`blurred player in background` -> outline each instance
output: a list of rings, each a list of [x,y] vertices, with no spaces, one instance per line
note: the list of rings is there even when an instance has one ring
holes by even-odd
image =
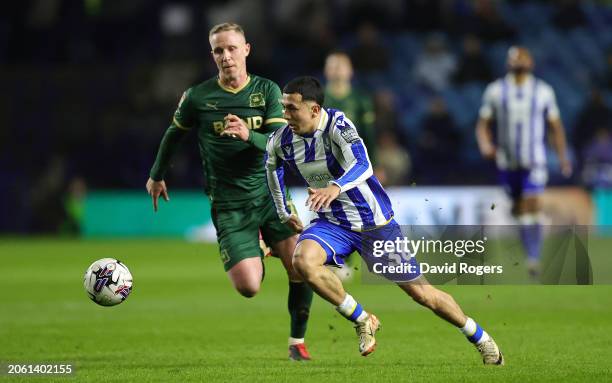
[[[539,275],[539,261],[542,242],[542,230],[540,198],[548,178],[546,160],[545,129],[548,124],[551,143],[557,154],[563,175],[569,177],[573,169],[566,153],[566,138],[554,92],[551,86],[532,75],[534,64],[531,54],[526,48],[516,46],[509,49],[507,59],[509,74],[488,85],[485,91],[476,129],[477,142],[482,156],[486,159],[495,159],[499,172],[500,181],[512,200],[512,214],[519,220],[521,241],[528,257],[528,267],[533,278]],[[491,126],[494,119],[498,127],[494,136]]]
[[[345,257],[358,250],[365,260],[368,256],[367,241],[373,238],[386,240],[402,237],[401,229],[394,219],[390,200],[373,173],[366,149],[353,124],[341,111],[323,108],[324,92],[320,83],[313,77],[299,77],[289,82],[283,89],[283,104],[288,125],[276,131],[268,140],[266,166],[268,183],[279,217],[293,229],[301,233],[293,258],[294,267],[321,297],[334,305],[339,313],[354,323],[360,340],[359,351],[364,357],[373,352],[376,346],[375,334],[380,326],[378,318],[365,310],[352,296],[345,292],[341,282],[325,265],[341,265]],[[417,267],[403,275],[397,285],[417,302],[430,309],[437,315],[460,329],[482,354],[484,364],[503,364],[503,357],[495,341],[472,319],[466,316],[450,295],[432,286],[420,273],[413,257],[409,262]],[[308,184],[307,206],[318,215],[305,230],[300,220],[287,206],[283,190],[284,168],[291,169]]]
[[[375,114],[371,98],[368,95],[364,94],[353,88],[351,81],[353,76],[353,68],[350,57],[346,53],[340,52],[333,52],[327,56],[324,69],[324,74],[327,81],[325,91],[326,107],[342,110],[349,119],[354,122],[363,141],[368,151],[372,163],[376,164],[376,134],[374,125],[375,119]]]
[[[146,187],[152,198],[155,211],[157,211],[159,195],[169,202],[164,176],[169,166],[172,154],[177,148],[180,141],[191,129],[195,128],[208,186],[207,192],[211,201],[211,214],[217,233],[221,259],[234,288],[245,297],[253,297],[259,290],[264,274],[259,238],[260,230],[264,240],[281,259],[289,277],[288,307],[291,318],[289,345],[289,358],[295,360],[310,360],[304,340],[313,293],[310,288],[292,268],[291,259],[298,236],[279,220],[266,185],[264,165],[264,154],[268,135],[285,124],[280,98],[280,89],[274,82],[248,73],[245,62],[250,50],[241,26],[231,23],[215,25],[209,33],[212,56],[219,70],[219,75],[192,87],[184,92],[172,121],[163,138]]]

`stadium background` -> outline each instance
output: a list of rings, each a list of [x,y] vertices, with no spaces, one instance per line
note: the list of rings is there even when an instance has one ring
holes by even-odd
[[[494,165],[479,158],[473,131],[485,83],[504,74],[506,50],[517,42],[530,48],[536,63],[535,73],[554,87],[568,136],[575,173],[569,180],[560,175],[554,154],[549,157],[551,191],[546,193],[546,209],[551,223],[612,224],[612,4],[608,1],[377,0],[295,1],[260,0],[208,1],[80,1],[44,0],[6,3],[0,18],[0,221],[1,295],[0,360],[74,360],[88,378],[103,377],[106,360],[114,357],[123,377],[133,379],[210,377],[223,380],[245,377],[250,379],[312,377],[314,370],[295,371],[284,364],[285,319],[284,307],[285,277],[277,264],[269,262],[262,296],[248,302],[235,295],[221,270],[214,244],[190,244],[183,239],[212,239],[207,200],[202,195],[201,167],[195,143],[186,140],[167,178],[172,201],[154,216],[144,185],[158,145],[183,90],[217,73],[209,54],[207,34],[210,25],[231,19],[243,25],[252,48],[247,69],[282,85],[295,75],[312,74],[322,79],[325,54],[338,48],[351,54],[355,69],[354,85],[371,96],[375,106],[378,152],[409,160],[376,163],[398,176],[387,182],[405,223],[470,224],[510,222],[507,201],[497,186]],[[503,372],[505,380],[581,379],[583,372],[596,380],[610,378],[610,370],[600,366],[609,356],[610,327],[609,286],[536,288],[507,286],[450,290],[486,322],[509,350],[516,368]],[[438,346],[457,334],[442,324],[430,326],[430,314],[404,303],[384,305],[377,294],[386,294],[390,303],[401,294],[377,287],[368,289],[353,283],[350,288],[366,301],[375,302],[392,332],[379,359],[358,360],[348,327],[338,318],[329,319],[329,307],[316,300],[311,327],[314,356],[323,360],[315,373],[334,375],[336,365],[346,366],[350,377],[372,376],[372,367],[380,380],[414,377],[438,380],[457,378],[493,378],[492,371],[474,372],[477,357],[455,343],[442,353]],[[137,292],[126,305],[104,311],[88,302],[80,287],[80,275],[92,260],[108,256],[124,259],[135,275]],[[98,348],[109,322],[123,321],[121,351]],[[416,337],[426,341],[409,371],[392,369],[403,361],[404,340]],[[243,355],[242,345],[247,345],[249,358],[265,353],[264,363],[252,361],[238,367],[228,361]],[[243,338],[244,324],[237,317],[269,325]],[[221,323],[227,328],[209,336],[211,345],[193,336]],[[155,345],[137,357],[130,352],[133,343],[146,346]],[[610,239],[602,238],[597,250],[607,251]],[[578,327],[584,336],[566,341]],[[470,361],[459,368],[449,358]],[[191,375],[188,368],[199,364],[202,369]],[[405,328],[406,308],[413,327]],[[531,334],[526,341],[519,331]]]
[[[399,166],[392,183],[403,185],[494,185],[496,178],[493,165],[480,159],[473,132],[485,82],[504,74],[506,49],[513,43],[525,44],[535,55],[536,73],[554,87],[568,134],[575,173],[571,180],[561,178],[554,155],[550,157],[551,185],[573,185],[595,190],[612,186],[610,123],[612,87],[612,10],[605,2],[452,0],[436,1],[188,1],[29,1],[7,6],[2,19],[3,37],[0,41],[2,97],[2,128],[0,137],[1,209],[0,230],[7,232],[74,232],[79,220],[80,198],[84,192],[104,189],[141,191],[160,140],[181,93],[189,86],[216,74],[206,36],[210,25],[227,19],[243,23],[253,47],[248,70],[282,84],[298,74],[314,74],[323,79],[322,69],[326,53],[339,48],[353,56],[356,86],[371,95],[375,106],[379,152],[406,153],[409,159]],[[169,190],[201,189],[203,180],[196,145],[191,142],[175,157],[173,169],[168,176]]]

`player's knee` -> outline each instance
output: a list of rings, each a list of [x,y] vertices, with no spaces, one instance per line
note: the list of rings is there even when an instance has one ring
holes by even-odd
[[[250,298],[254,297],[258,292],[259,290],[259,285],[251,284],[244,284],[246,285],[242,285],[236,286],[236,289],[243,297]]]
[[[253,297],[260,291],[261,282],[259,279],[251,278],[245,278],[245,279],[234,281],[234,286],[236,291],[244,297],[249,298]]]
[[[308,263],[305,259],[302,253],[298,252],[296,252],[293,257],[292,262],[293,270],[299,274],[300,276],[304,276],[305,272],[306,274],[308,270]]]
[[[308,255],[300,251],[296,251],[293,257],[292,262],[293,269],[303,278],[307,279],[313,269],[316,265],[312,261]]]

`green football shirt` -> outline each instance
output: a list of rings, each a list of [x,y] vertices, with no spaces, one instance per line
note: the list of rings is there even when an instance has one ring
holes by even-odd
[[[207,193],[216,207],[238,208],[252,200],[268,194],[264,164],[264,156],[267,137],[272,132],[285,124],[281,102],[281,92],[278,86],[270,80],[250,74],[247,81],[240,89],[231,89],[223,86],[216,77],[203,82],[185,91],[174,114],[173,120],[163,139],[154,165],[151,171],[151,179],[162,180],[168,167],[171,156],[182,136],[189,130],[195,129],[207,184]],[[250,131],[248,143],[236,138],[220,135],[225,126],[224,117],[229,113],[236,115],[245,122]]]

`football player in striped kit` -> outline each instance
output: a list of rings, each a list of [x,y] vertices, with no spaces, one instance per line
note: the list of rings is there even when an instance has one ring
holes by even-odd
[[[277,130],[268,139],[266,161],[268,185],[280,219],[294,230],[301,233],[293,257],[293,266],[316,293],[336,307],[338,312],[354,323],[359,339],[359,350],[363,357],[373,352],[376,346],[375,333],[381,327],[378,318],[364,309],[350,294],[346,293],[340,279],[324,265],[341,265],[344,258],[357,250],[365,260],[372,254],[368,244],[373,239],[387,240],[403,236],[400,227],[394,220],[391,202],[373,173],[366,149],[353,124],[341,111],[323,108],[324,89],[316,78],[305,76],[291,80],[283,89],[282,104],[287,125]],[[406,263],[415,267],[401,276],[395,283],[416,301],[461,330],[480,352],[485,364],[503,364],[503,357],[495,341],[472,319],[466,316],[450,295],[432,286],[421,274],[413,257]],[[307,204],[318,216],[305,229],[297,216],[291,213],[285,200],[283,178],[285,169],[291,170],[309,186]]]
[[[476,129],[477,142],[482,156],[487,159],[495,160],[498,168],[500,181],[512,200],[512,214],[519,220],[521,241],[528,257],[528,266],[530,274],[535,278],[539,273],[539,261],[542,242],[542,231],[540,197],[548,178],[546,160],[545,130],[548,125],[550,139],[559,159],[562,174],[567,177],[571,176],[572,168],[566,152],[566,139],[554,91],[550,85],[532,75],[534,63],[530,53],[525,47],[515,46],[509,49],[507,59],[509,74],[489,84],[485,91]],[[491,128],[494,120],[497,126],[496,135]]]

